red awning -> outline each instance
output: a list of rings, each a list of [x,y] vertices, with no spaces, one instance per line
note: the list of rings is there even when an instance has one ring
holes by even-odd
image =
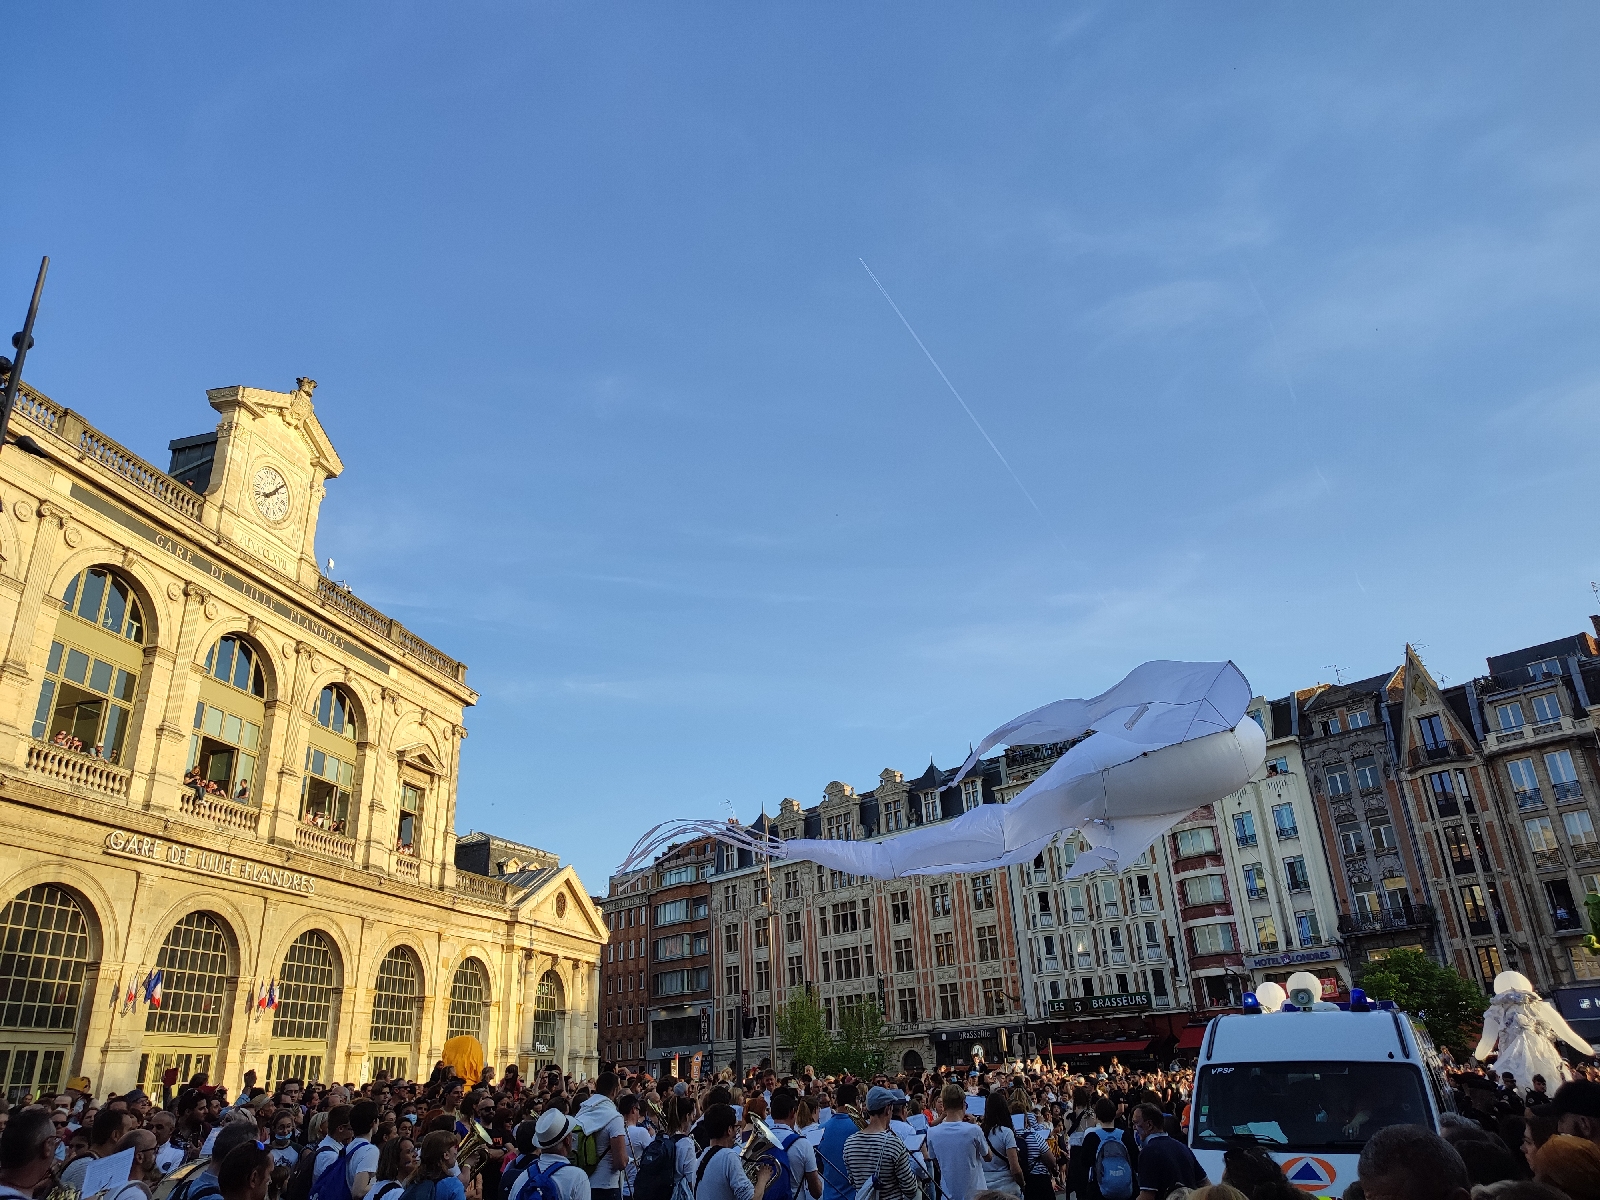
[[[1202,1045],[1207,1026],[1199,1025],[1197,1026],[1186,1026],[1181,1033],[1174,1048],[1176,1050],[1192,1050],[1199,1049]]]
[[[1066,1044],[1055,1044],[1051,1050],[1055,1056],[1118,1053],[1125,1053],[1146,1050],[1150,1043],[1149,1039],[1134,1041],[1097,1042]]]

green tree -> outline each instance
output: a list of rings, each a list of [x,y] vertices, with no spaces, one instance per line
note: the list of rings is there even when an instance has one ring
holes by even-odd
[[[830,1069],[835,1073],[847,1071],[859,1077],[869,1077],[882,1070],[888,1055],[889,1045],[884,1018],[874,996],[864,996],[861,1003],[843,1009],[840,1014],[839,1031],[835,1038]]]
[[[834,1040],[826,1028],[820,1002],[814,994],[802,989],[794,989],[786,1002],[778,1009],[777,1030],[781,1044],[789,1049],[795,1070],[808,1065],[814,1067],[820,1074],[829,1070],[834,1048]]]
[[[1395,949],[1384,959],[1368,962],[1356,981],[1371,998],[1391,1000],[1401,1009],[1420,1020],[1436,1044],[1450,1047],[1453,1053],[1470,1052],[1481,1032],[1482,1017],[1487,1001],[1486,994],[1476,983],[1463,977],[1451,968],[1438,965],[1420,951]]]

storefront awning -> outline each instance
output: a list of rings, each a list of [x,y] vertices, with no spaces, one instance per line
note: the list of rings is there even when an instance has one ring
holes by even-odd
[[[1174,1047],[1175,1050],[1198,1050],[1202,1045],[1207,1026],[1200,1025],[1196,1026],[1186,1026],[1182,1031]]]
[[[1056,1044],[1052,1046],[1052,1053],[1057,1056],[1120,1053],[1124,1053],[1147,1050],[1151,1039],[1142,1039],[1135,1041],[1097,1042],[1065,1044]]]

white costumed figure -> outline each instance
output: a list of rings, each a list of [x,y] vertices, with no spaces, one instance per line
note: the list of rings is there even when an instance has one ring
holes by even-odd
[[[1571,1079],[1571,1072],[1559,1056],[1555,1043],[1558,1038],[1585,1055],[1593,1054],[1592,1046],[1574,1032],[1556,1009],[1536,993],[1530,981],[1520,972],[1505,971],[1497,975],[1494,981],[1494,997],[1484,1015],[1483,1034],[1473,1054],[1479,1061],[1485,1060],[1498,1042],[1499,1052],[1495,1067],[1496,1072],[1512,1074],[1519,1089],[1530,1089],[1535,1075],[1543,1076],[1553,1093],[1560,1080]]]

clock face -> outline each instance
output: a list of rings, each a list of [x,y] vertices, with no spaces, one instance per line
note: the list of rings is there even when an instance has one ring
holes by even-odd
[[[261,468],[254,477],[253,486],[254,500],[259,512],[268,520],[275,522],[283,520],[288,512],[290,503],[286,481],[277,470],[269,466]]]

